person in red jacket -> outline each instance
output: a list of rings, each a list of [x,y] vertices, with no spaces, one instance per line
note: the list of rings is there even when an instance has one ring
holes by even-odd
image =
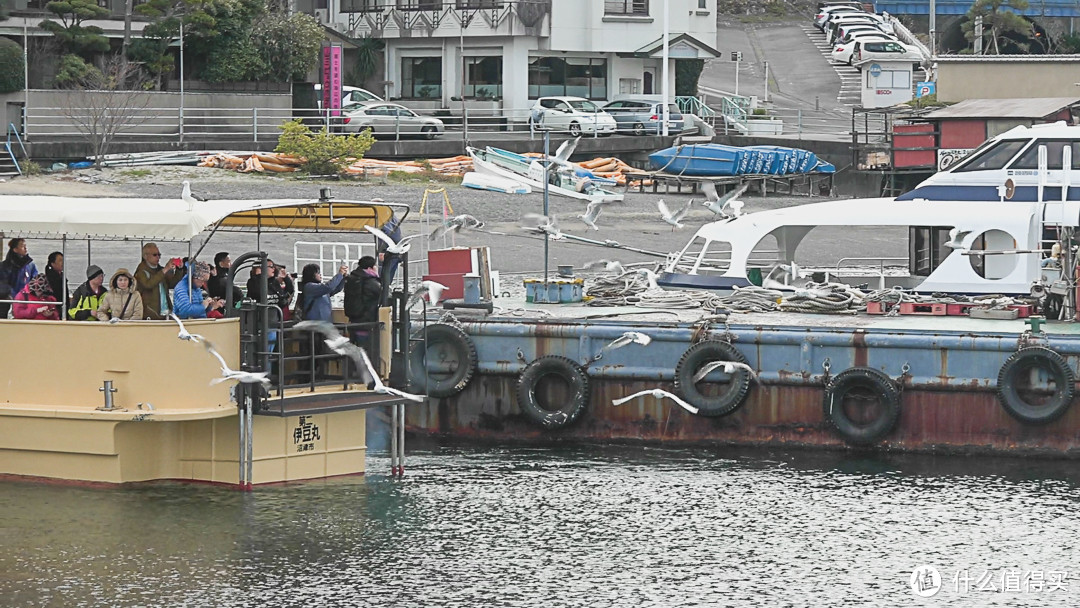
[[[60,306],[45,304],[35,304],[42,302],[58,302],[45,274],[39,274],[34,276],[16,296],[16,300],[24,301],[28,303],[17,303],[12,306],[13,314],[16,319],[47,320],[60,320]]]

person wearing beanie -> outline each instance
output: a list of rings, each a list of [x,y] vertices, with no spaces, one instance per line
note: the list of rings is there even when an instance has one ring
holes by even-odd
[[[106,291],[103,286],[104,272],[99,266],[92,264],[86,270],[87,281],[80,285],[71,296],[68,306],[68,317],[76,321],[88,320],[95,321],[98,319],[93,314],[99,307]]]
[[[188,272],[189,277],[182,280],[174,287],[172,296],[173,304],[173,311],[180,319],[188,319],[207,318],[210,312],[221,309],[224,303],[221,299],[208,297],[204,291],[211,274],[209,265],[204,262],[195,261],[189,264]]]

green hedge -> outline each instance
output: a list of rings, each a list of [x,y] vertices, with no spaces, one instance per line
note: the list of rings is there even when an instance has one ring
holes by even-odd
[[[25,87],[24,56],[22,47],[11,39],[0,37],[0,93],[4,93],[23,90]]]

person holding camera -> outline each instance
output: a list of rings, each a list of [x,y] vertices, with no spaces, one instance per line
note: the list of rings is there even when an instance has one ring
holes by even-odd
[[[142,248],[142,260],[137,267],[135,275],[137,289],[142,299],[144,312],[147,319],[156,320],[164,319],[172,307],[170,293],[185,275],[181,258],[173,258],[164,266],[160,265],[161,254],[157,245],[151,242],[145,244]]]
[[[195,262],[191,264],[191,274],[190,281],[186,280],[180,281],[173,290],[173,303],[175,315],[181,319],[188,319],[207,318],[214,312],[220,310],[224,305],[224,300],[207,296],[204,291],[210,275],[210,266],[203,262]]]

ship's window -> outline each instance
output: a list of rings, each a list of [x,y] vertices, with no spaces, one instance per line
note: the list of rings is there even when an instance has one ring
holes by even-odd
[[[953,172],[961,172],[1003,169],[1008,162],[1014,157],[1027,142],[1026,140],[1020,141],[1010,140],[1000,142],[973,156],[953,170]]]
[[[944,245],[949,241],[949,230],[953,227],[911,226],[909,237],[909,273],[913,276],[929,276],[953,250]]]
[[[1015,270],[1020,256],[1009,254],[997,255],[969,255],[969,261],[973,270],[982,278],[990,280],[997,280],[1005,278]],[[971,245],[970,252],[987,251],[1003,251],[1017,248],[1017,242],[1010,234],[999,230],[989,230],[976,237]]]
[[[1053,170],[1060,170],[1062,166],[1062,157],[1063,149],[1067,146],[1071,146],[1072,152],[1071,168],[1080,170],[1080,142],[1038,140],[1031,146],[1008,168],[1013,169],[1038,169],[1038,150],[1040,145],[1045,145],[1047,150],[1047,168]]]

